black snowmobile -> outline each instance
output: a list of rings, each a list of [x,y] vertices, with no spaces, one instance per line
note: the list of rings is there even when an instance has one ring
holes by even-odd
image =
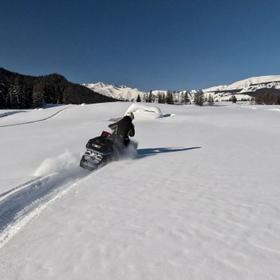
[[[126,146],[118,144],[114,136],[110,133],[104,130],[101,135],[97,137],[91,139],[87,142],[86,147],[86,151],[83,155],[80,162],[80,167],[93,171],[101,167],[114,160],[118,160],[127,148]],[[137,143],[130,141],[131,142],[127,145],[131,145],[137,148]]]

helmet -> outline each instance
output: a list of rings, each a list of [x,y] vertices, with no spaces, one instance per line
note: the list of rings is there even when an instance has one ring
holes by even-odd
[[[128,116],[131,118],[132,121],[134,118],[134,114],[131,112],[130,112],[125,115]]]

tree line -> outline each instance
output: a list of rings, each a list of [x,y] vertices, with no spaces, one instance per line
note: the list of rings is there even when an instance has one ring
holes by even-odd
[[[209,106],[214,104],[214,99],[211,95],[206,98],[202,90],[197,90],[192,93],[189,91],[173,91],[169,90],[166,92],[159,92],[155,95],[152,90],[148,93],[149,94],[143,96],[141,100],[141,98],[139,94],[135,102],[144,102],[151,103],[172,104],[190,104],[192,103],[196,105],[203,106],[206,102]]]
[[[212,106],[215,102],[213,95],[209,94],[207,95],[201,90],[197,90],[192,92],[186,91],[177,92],[175,91],[170,91],[154,94],[152,90],[147,94],[142,97],[142,100],[139,94],[136,100],[138,102],[156,103],[171,104],[194,104],[200,106],[207,105]],[[251,104],[277,105],[280,105],[280,90],[274,89],[264,89],[254,92],[249,92],[245,94],[251,95],[251,99],[249,100],[245,98],[238,101],[250,101]],[[228,101],[233,103],[237,103],[237,97],[233,94]]]
[[[256,104],[275,105],[280,105],[280,90],[273,88],[269,89],[261,89],[255,92],[253,96]]]
[[[116,101],[115,99],[98,94],[87,88],[78,84],[75,84],[68,81],[62,76],[58,74],[54,74],[43,76],[38,76],[38,77],[23,75],[6,70],[7,69],[0,68],[0,109],[25,109],[43,106],[45,104],[70,104],[93,103]]]
[[[154,94],[152,90],[147,94],[145,95],[141,98],[139,94],[137,97],[136,102],[158,103],[165,104],[187,104],[191,102],[189,96],[190,93],[187,91],[180,92],[168,90],[165,94],[165,92],[160,92],[156,94]]]

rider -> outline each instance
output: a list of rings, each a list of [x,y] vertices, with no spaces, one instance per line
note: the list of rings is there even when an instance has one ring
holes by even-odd
[[[127,114],[120,120],[119,121],[109,125],[109,129],[110,127],[113,131],[112,136],[113,134],[113,136],[117,142],[126,146],[129,144],[130,140],[129,141],[129,136],[132,137],[135,135],[135,130],[134,126],[132,122],[134,118],[134,114],[131,112]]]

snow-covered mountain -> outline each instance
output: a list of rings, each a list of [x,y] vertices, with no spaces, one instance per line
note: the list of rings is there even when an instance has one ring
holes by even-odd
[[[228,85],[224,85],[216,86],[204,89],[203,88],[203,92],[207,95],[213,95],[216,101],[225,101],[231,98],[234,93],[238,100],[251,100],[252,96],[256,96],[260,90],[262,93],[266,91],[268,92],[272,89],[280,91],[280,75],[273,75],[271,76],[265,76],[253,77],[238,81]]]
[[[152,94],[153,96],[152,100],[157,102],[160,96],[162,96],[166,97],[168,93],[168,92],[172,92],[173,98],[175,103],[177,102],[181,102],[183,99],[186,92],[186,90],[179,91],[159,90],[151,90],[148,92],[143,91],[136,88],[132,88],[124,85],[120,86],[105,84],[102,82],[96,82],[98,83],[94,83],[82,84],[82,85],[100,94],[119,100],[124,101],[122,100],[129,101],[136,101],[138,97],[138,95],[143,102],[144,99],[144,101],[149,99],[149,95]]]
[[[273,89],[280,92],[280,75],[273,75],[271,76],[265,76],[253,77],[238,81],[228,85],[221,85],[215,86],[208,88],[202,89],[206,97],[212,95],[215,101],[229,101],[233,94],[236,96],[237,100],[251,100],[253,95],[254,96],[261,92],[270,91]],[[99,82],[98,83],[82,84],[85,86],[94,91],[107,96],[120,100],[127,100],[132,101],[137,99],[138,95],[140,96],[141,100],[148,98],[149,94],[152,93],[156,101],[158,101],[159,96],[167,96],[168,92],[172,92],[173,97],[174,101],[180,103],[184,98],[187,92],[188,97],[192,102],[194,94],[197,90],[179,90],[174,91],[162,90],[152,90],[148,92],[143,91],[136,88],[132,88],[127,86],[118,86],[106,84]]]
[[[84,84],[82,85],[92,90],[103,95],[114,98],[120,100],[122,100],[135,101],[139,95],[142,100],[144,97],[147,93],[136,88],[133,88],[126,86],[121,85],[121,86],[106,84],[105,84],[101,82],[99,82],[95,83]]]
[[[228,91],[249,92],[254,91],[261,88],[270,88],[275,86],[279,88],[280,88],[280,75],[276,75],[272,76],[265,76],[253,77],[238,81],[228,85],[224,85],[216,86],[204,89],[202,90],[205,92],[217,92]]]

